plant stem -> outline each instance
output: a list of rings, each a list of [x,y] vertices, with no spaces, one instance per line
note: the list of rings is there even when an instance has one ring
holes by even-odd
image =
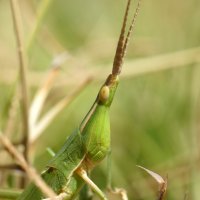
[[[23,139],[24,149],[24,156],[27,162],[28,160],[28,146],[29,126],[29,111],[28,107],[29,103],[28,98],[27,79],[27,72],[26,74],[27,67],[24,49],[23,41],[23,37],[20,13],[19,10],[19,6],[17,0],[10,0],[10,2],[12,14],[14,28],[16,39],[17,47],[18,51],[19,67],[20,84],[21,88],[22,100],[22,107],[23,111],[22,112],[23,116],[24,132]]]
[[[5,148],[10,154],[10,155],[14,157],[14,158],[21,167],[26,173],[30,180],[34,182],[36,186],[40,188],[42,192],[47,196],[45,197],[50,197],[52,198],[56,196],[56,195],[52,189],[48,186],[38,174],[33,167],[28,164],[24,158],[17,150],[8,139],[8,138],[3,135],[4,134],[0,132],[0,141]]]

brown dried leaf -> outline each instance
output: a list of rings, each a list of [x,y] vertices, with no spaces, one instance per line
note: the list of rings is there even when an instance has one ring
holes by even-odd
[[[145,171],[155,179],[159,185],[159,189],[158,200],[163,200],[167,189],[167,179],[168,178],[164,179],[158,174],[152,171],[141,166],[138,165],[136,166],[144,170]]]

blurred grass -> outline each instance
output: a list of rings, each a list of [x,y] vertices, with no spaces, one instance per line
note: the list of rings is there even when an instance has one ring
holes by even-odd
[[[168,200],[184,199],[185,193],[189,192],[189,199],[198,200],[200,196],[199,191],[200,174],[199,163],[199,117],[200,65],[196,64],[179,68],[142,75],[132,78],[125,78],[121,80],[111,111],[112,151],[112,171],[113,185],[127,189],[130,199],[155,199],[156,184],[147,176],[136,167],[136,163],[157,172],[164,176],[168,173],[169,181],[167,195]],[[73,73],[77,73],[86,69],[88,64],[94,67],[103,64],[112,64],[125,6],[125,1],[108,1],[104,0],[98,1],[84,0],[70,1],[58,0],[53,1],[44,19],[43,26],[39,29],[32,47],[29,52],[29,67],[33,71],[46,73],[53,56],[65,50],[69,52],[72,57],[65,65],[62,73],[66,75],[66,80]],[[200,17],[200,4],[199,0],[183,1],[162,1],[155,0],[151,1],[143,1],[140,13],[137,22],[134,37],[130,43],[127,59],[132,59],[158,55],[162,53],[168,53],[193,47],[199,46],[200,27],[198,22]],[[35,144],[35,155],[34,164],[40,171],[49,158],[45,148],[49,146],[55,151],[59,149],[65,139],[78,125],[92,104],[101,83],[93,82],[69,107],[63,110]],[[4,26],[0,30],[0,59],[1,69],[12,69],[16,71],[18,65],[10,11],[8,1],[2,0],[0,4],[0,23]],[[15,80],[8,84],[0,80],[1,97],[0,102],[0,114],[1,128],[4,127]],[[27,39],[33,25],[34,14],[40,1],[21,1],[22,14],[24,19],[25,35]],[[106,172],[105,161],[93,172],[93,179],[100,187],[105,187]],[[73,88],[65,86],[66,88],[56,87],[49,96],[45,110],[54,105],[56,100],[61,96]],[[36,88],[32,87],[32,97]]]

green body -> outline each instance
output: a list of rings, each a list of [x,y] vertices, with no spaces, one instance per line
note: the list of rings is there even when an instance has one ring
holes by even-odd
[[[91,169],[103,159],[104,159],[108,152],[110,148],[110,130],[109,113],[109,109],[113,99],[118,83],[118,78],[111,75],[107,79],[105,83],[101,88],[95,101],[93,105],[88,113],[77,130],[72,134],[68,138],[60,150],[50,161],[41,176],[50,187],[58,194],[64,192],[68,194],[68,199],[74,199],[77,195],[84,184],[84,181],[74,171],[80,167],[83,168],[87,171],[91,170]],[[20,196],[17,200],[40,200],[44,197],[40,190],[32,183],[31,183]]]

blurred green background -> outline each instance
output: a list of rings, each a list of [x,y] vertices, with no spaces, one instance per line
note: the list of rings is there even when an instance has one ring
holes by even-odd
[[[181,1],[163,1],[153,0],[151,1],[143,1],[137,21],[134,35],[130,41],[123,71],[125,75],[121,78],[118,90],[110,112],[112,139],[112,182],[114,187],[121,187],[127,190],[130,199],[139,200],[155,199],[157,188],[156,182],[135,165],[141,165],[158,173],[164,177],[168,174],[168,181],[167,200],[183,200],[188,193],[189,199],[198,200],[200,196],[200,169],[199,165],[200,155],[199,142],[200,104],[199,100],[200,84],[200,59],[176,67],[176,61],[167,64],[169,69],[163,70],[158,67],[154,71],[136,75],[128,74],[128,70],[138,67],[130,64],[138,59],[156,58],[160,54],[166,54],[198,47],[200,40],[200,0]],[[110,71],[121,26],[126,3],[126,0],[84,0],[68,1],[60,0],[52,1],[43,18],[38,22],[39,27],[28,51],[28,79],[30,87],[30,100],[32,98],[48,73],[49,66],[55,56],[65,51],[70,54],[69,59],[64,63],[59,76],[55,82],[54,86],[45,103],[44,112],[49,109],[64,96],[77,87],[78,79],[84,79],[94,68],[97,72]],[[37,169],[41,170],[50,157],[46,151],[46,147],[51,147],[55,152],[59,149],[65,139],[79,124],[95,99],[98,90],[103,82],[102,75],[97,73],[96,78],[73,102],[60,113],[35,143],[31,153],[33,162]],[[0,0],[0,7],[0,89],[1,93],[0,102],[0,120],[1,130],[5,128],[10,105],[16,83],[18,68],[15,40],[9,3],[7,0]],[[22,15],[25,40],[27,45],[33,28],[41,1],[37,0],[26,1],[22,0],[20,4]],[[96,168],[92,174],[93,179],[101,188],[105,188],[107,173],[105,161]],[[20,134],[21,126],[19,117],[14,127],[15,133],[13,140]],[[129,19],[133,16],[135,1],[131,8]],[[167,59],[163,59],[163,63],[167,63]]]

